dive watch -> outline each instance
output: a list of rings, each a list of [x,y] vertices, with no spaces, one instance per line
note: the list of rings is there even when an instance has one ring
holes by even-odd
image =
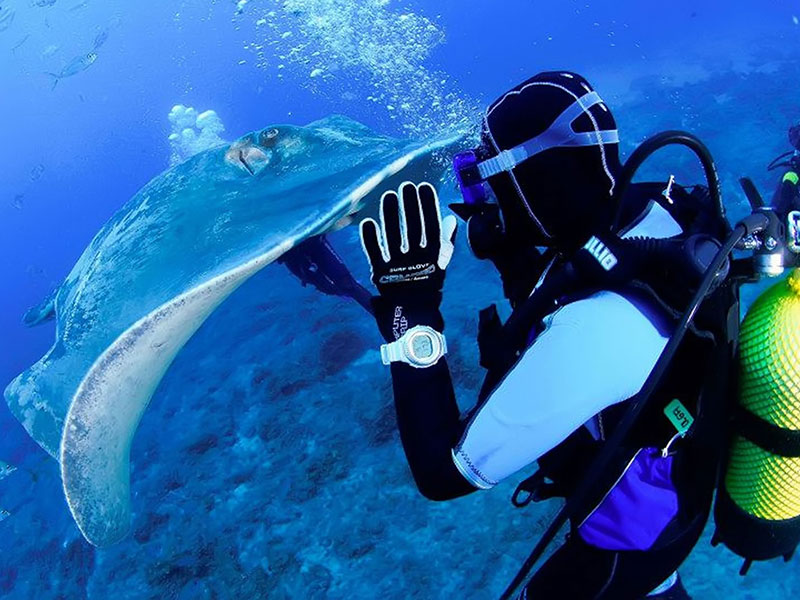
[[[443,334],[428,326],[418,325],[409,329],[397,340],[388,344],[381,345],[380,349],[382,362],[387,365],[393,362],[404,362],[416,368],[424,368],[434,365],[447,351],[446,342]]]

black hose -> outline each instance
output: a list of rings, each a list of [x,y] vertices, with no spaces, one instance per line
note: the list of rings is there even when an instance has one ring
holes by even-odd
[[[645,161],[658,150],[669,145],[682,145],[693,151],[700,161],[703,168],[710,195],[720,216],[725,217],[725,210],[722,203],[720,183],[714,162],[709,150],[702,141],[691,133],[673,130],[663,132],[648,139],[636,148],[624,165],[618,186],[615,192],[617,210],[612,225],[611,231],[616,234],[619,229],[625,193],[632,182],[634,175]]]
[[[755,211],[766,206],[755,185],[749,177],[741,177],[739,182],[751,207],[752,210]]]
[[[767,166],[767,170],[771,171],[779,167],[792,166],[793,164],[791,160],[787,161],[782,160],[794,155],[797,151],[791,150],[784,153],[777,157]]]
[[[588,475],[583,478],[549,526],[515,577],[500,597],[500,600],[509,600],[528,576],[534,565],[539,560],[549,544],[571,516],[576,507],[580,506],[594,487],[600,475],[609,465],[615,453],[648,403],[666,371],[699,307],[713,284],[719,270],[736,245],[748,232],[748,226],[739,223],[717,253],[706,272],[692,300],[639,393],[629,400],[630,405],[601,452],[595,459],[587,471]]]

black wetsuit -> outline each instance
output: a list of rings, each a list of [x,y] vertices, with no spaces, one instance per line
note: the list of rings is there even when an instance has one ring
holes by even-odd
[[[324,294],[351,298],[360,304],[366,310],[371,313],[372,309],[370,302],[371,294],[353,278],[343,261],[337,254],[323,234],[305,240],[300,244],[283,255],[277,262],[285,265],[293,275],[299,279],[304,286],[310,284]]]

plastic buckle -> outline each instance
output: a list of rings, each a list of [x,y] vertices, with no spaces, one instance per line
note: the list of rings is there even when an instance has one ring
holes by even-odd
[[[517,487],[511,499],[513,505],[519,509],[528,505],[532,502],[537,502],[548,499],[560,495],[555,484],[545,482],[546,477],[542,471],[540,469],[530,477],[521,482]]]
[[[509,171],[516,166],[516,160],[514,154],[511,150],[504,150],[497,156],[499,165],[501,166],[503,171]]]

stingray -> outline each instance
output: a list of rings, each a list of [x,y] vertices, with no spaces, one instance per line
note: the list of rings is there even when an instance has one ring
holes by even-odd
[[[152,395],[175,356],[215,308],[241,284],[304,239],[342,227],[382,192],[406,179],[416,180],[440,175],[436,155],[458,141],[458,133],[419,143],[383,136],[346,117],[332,116],[305,126],[278,125],[247,135],[231,145],[204,151],[151,180],[110,219],[90,243],[62,284],[25,318],[28,324],[56,318],[56,341],[44,357],[10,383],[4,394],[11,410],[38,444],[60,461],[64,491],[71,512],[84,538],[99,547],[111,544],[125,537],[131,522],[129,458],[133,435]]]

